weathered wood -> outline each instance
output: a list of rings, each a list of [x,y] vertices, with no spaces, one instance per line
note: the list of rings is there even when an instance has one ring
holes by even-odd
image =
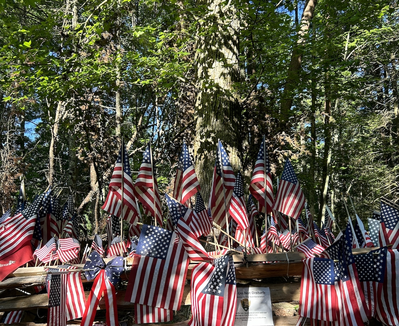
[[[15,310],[16,306],[20,310],[34,309],[38,308],[47,309],[48,303],[48,297],[46,293],[28,296],[24,296],[0,298],[0,311],[8,311]],[[299,301],[300,283],[279,283],[275,284],[267,283],[259,283],[258,286],[266,287],[270,287],[271,298],[273,303],[280,302],[290,302]],[[125,301],[125,291],[123,290],[117,292],[117,301],[118,309],[123,310],[129,310],[133,309],[133,304]],[[190,285],[186,284],[184,291],[182,302],[182,305],[191,305],[190,292]],[[105,309],[105,305],[104,300],[100,300],[100,309]],[[90,292],[86,290],[85,294],[87,299]]]

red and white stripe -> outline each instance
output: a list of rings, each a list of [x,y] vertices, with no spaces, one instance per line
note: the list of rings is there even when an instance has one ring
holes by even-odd
[[[134,192],[138,200],[145,206],[146,210],[151,216],[155,217],[155,211],[154,207],[156,207],[156,219],[158,226],[162,226],[163,224],[162,212],[161,205],[161,201],[156,181],[154,188],[149,188],[141,185],[141,183],[137,183],[137,179],[134,188]],[[154,206],[154,190],[155,188],[155,206]]]
[[[249,189],[251,193],[257,200],[260,206],[260,210],[264,213],[265,201],[265,196],[266,198],[267,213],[271,213],[274,201],[272,180],[270,172],[265,174],[264,169],[264,160],[256,160],[255,166],[250,184]],[[264,187],[266,178],[266,187]],[[265,193],[266,191],[266,197]]]
[[[229,217],[228,210],[233,192],[233,190],[227,190],[226,188],[224,193],[223,187],[223,183],[222,179],[216,172],[216,167],[215,165],[213,176],[211,192],[210,197],[209,206],[211,209],[211,213],[213,221],[221,227],[224,228],[226,227],[226,213],[228,219]]]
[[[229,208],[230,217],[231,216],[243,230],[247,229],[249,227],[249,223],[247,214],[246,209],[245,202],[243,196],[239,197],[233,192]]]
[[[122,256],[127,250],[126,246],[124,242],[120,241],[110,245],[108,249],[107,257]]]
[[[66,306],[67,284],[67,275],[67,273],[60,274],[60,278],[61,282],[59,290],[59,296],[60,304],[57,306],[49,307],[47,315],[47,324],[50,326],[66,326]],[[51,287],[50,285],[50,290],[48,291],[51,291]],[[49,293],[49,296],[51,296],[51,293]]]
[[[67,320],[71,320],[79,318],[83,316],[85,305],[85,297],[84,290],[80,274],[80,272],[69,272],[67,280],[67,308],[66,312]],[[74,267],[74,269],[78,267]]]
[[[5,324],[11,324],[20,323],[22,319],[23,311],[21,310],[17,311],[10,311],[6,316],[3,322]]]
[[[300,216],[302,210],[305,203],[305,197],[301,189],[299,182],[295,184],[281,179],[278,190],[274,204],[273,209],[296,219]]]
[[[183,246],[182,241],[175,242],[176,235],[174,233],[170,242],[170,246],[166,258],[162,259],[154,258],[146,256],[134,255],[134,260],[130,275],[128,287],[126,291],[125,301],[172,310],[179,310],[180,308],[189,261],[188,256]]]
[[[29,219],[27,219],[20,213],[8,219],[0,225],[0,259],[2,259],[13,253],[23,246],[26,242],[31,240],[33,235],[34,230],[36,221],[36,216]]]
[[[172,320],[173,316],[173,311],[169,310],[145,305],[136,304],[134,305],[135,317],[135,321],[137,324],[156,323],[168,322]]]

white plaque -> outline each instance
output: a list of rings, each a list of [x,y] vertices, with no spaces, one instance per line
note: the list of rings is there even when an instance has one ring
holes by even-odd
[[[235,326],[274,326],[272,311],[270,291],[269,287],[237,287],[237,309],[235,321]]]

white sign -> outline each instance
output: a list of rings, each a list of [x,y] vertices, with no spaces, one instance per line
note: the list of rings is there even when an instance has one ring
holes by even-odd
[[[235,321],[235,326],[274,326],[272,311],[270,291],[269,287],[254,287],[237,287],[237,309]]]

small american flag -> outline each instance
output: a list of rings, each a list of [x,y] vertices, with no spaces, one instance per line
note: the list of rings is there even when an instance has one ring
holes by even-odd
[[[149,213],[156,219],[156,223],[161,227],[163,223],[162,216],[161,201],[156,180],[155,176],[155,172],[153,170],[153,158],[152,158],[150,145],[149,143],[143,155],[143,159],[139,171],[137,178],[134,185],[134,192],[137,198],[142,204],[145,208],[145,212]]]
[[[79,255],[80,248],[80,244],[78,240],[71,238],[66,238],[64,239],[59,239],[58,244],[58,248],[57,252],[58,256],[62,263],[63,262],[67,262],[76,259]]]
[[[319,244],[325,248],[329,247],[330,244],[326,236],[324,231],[320,230],[316,223],[317,222],[313,222],[314,233],[317,240],[318,240]]]
[[[301,218],[299,217],[297,220],[297,231],[300,235],[304,235],[306,237],[310,236],[309,235],[309,233],[307,227]]]
[[[57,244],[55,238],[51,238],[46,244],[39,249],[34,250],[34,255],[41,261],[44,263],[58,259],[57,248]]]
[[[296,219],[299,217],[304,206],[305,198],[300,186],[299,182],[296,176],[293,168],[289,160],[287,159],[285,164],[284,169],[279,186],[274,204],[273,209]]]
[[[249,189],[252,195],[257,199],[262,210],[264,213],[264,208],[267,205],[267,213],[271,213],[274,201],[273,188],[270,170],[270,166],[267,149],[266,151],[264,141],[262,141],[255,164],[251,181]],[[265,198],[266,200],[266,205],[265,204]]]
[[[334,264],[333,260],[321,258],[309,258],[304,260],[304,267],[301,284],[299,310],[299,315],[311,319],[321,320],[330,322],[338,320],[339,308],[339,303],[338,296],[335,289],[335,282],[336,278]]]
[[[247,209],[249,224],[250,231],[253,239],[257,239],[256,235],[257,236],[260,236],[257,226],[257,217],[259,213],[254,202],[253,203],[252,195],[248,195],[247,205]]]
[[[223,313],[221,323],[220,325],[233,326],[235,322],[235,318],[237,307],[237,296],[236,277],[235,270],[234,261],[232,256],[228,256],[228,267],[226,279],[225,284],[224,296],[223,301]]]
[[[194,209],[195,214],[195,218],[192,218],[190,226],[196,236],[199,237],[202,235],[207,235],[211,232],[212,226],[212,221],[205,206],[204,202],[201,195],[199,191],[196,194],[196,199]]]
[[[49,326],[65,326],[67,321],[66,312],[66,306],[67,284],[67,276],[66,272],[61,274],[52,274],[50,287],[49,294],[49,307],[47,317],[47,322]]]
[[[189,262],[188,257],[181,241],[176,242],[176,233],[158,227],[147,225],[143,225],[132,268],[130,275],[125,299],[126,301],[171,310],[179,310],[183,293],[184,284]]]
[[[94,237],[91,247],[92,249],[98,253],[99,253],[100,256],[102,256],[104,255],[104,251],[102,243],[102,239],[101,238],[97,233]]]
[[[107,257],[122,256],[127,250],[125,244],[118,235],[117,237],[114,238],[108,248],[108,250]]]
[[[379,246],[379,234],[380,224],[380,220],[371,218],[368,218],[368,222],[369,234],[372,242],[374,246]]]
[[[321,246],[315,243],[312,239],[308,238],[308,239],[304,241],[295,248],[300,252],[304,253],[307,258],[312,258],[316,255],[319,255],[326,249]]]
[[[249,227],[249,223],[247,214],[246,209],[244,197],[244,193],[242,177],[240,172],[238,172],[236,177],[234,189],[230,204],[229,211],[230,215],[237,223],[239,227],[243,230],[247,229]]]
[[[155,307],[153,307],[145,305],[136,304],[134,305],[135,317],[135,322],[138,324],[159,323],[163,323],[171,321],[173,317],[173,311]]]
[[[215,265],[213,266],[207,263],[201,263],[192,271],[191,288],[192,318],[188,324],[192,326],[219,326],[223,325],[222,322],[225,288],[226,284],[226,278],[229,266],[228,260],[229,260],[228,256],[224,256],[215,260]]]
[[[122,142],[122,147],[119,153],[114,169],[109,186],[109,191],[105,203],[101,208],[110,214],[120,217],[124,220],[132,224],[136,224],[139,216],[133,186],[133,179],[132,181],[128,155]],[[123,187],[123,193],[121,192]],[[123,197],[123,203],[121,202]]]
[[[195,195],[198,190],[200,190],[200,186],[194,168],[193,164],[191,160],[187,145],[183,142],[182,159],[182,166],[183,170],[182,181],[182,185],[181,203],[185,203],[189,200],[191,196]]]
[[[12,311],[8,312],[3,321],[4,324],[13,324],[20,323],[22,319],[23,313],[22,309],[17,311]]]
[[[388,204],[381,201],[381,220],[379,236],[379,241],[382,246],[386,246],[391,244],[393,249],[399,248],[399,210],[393,207]]]

